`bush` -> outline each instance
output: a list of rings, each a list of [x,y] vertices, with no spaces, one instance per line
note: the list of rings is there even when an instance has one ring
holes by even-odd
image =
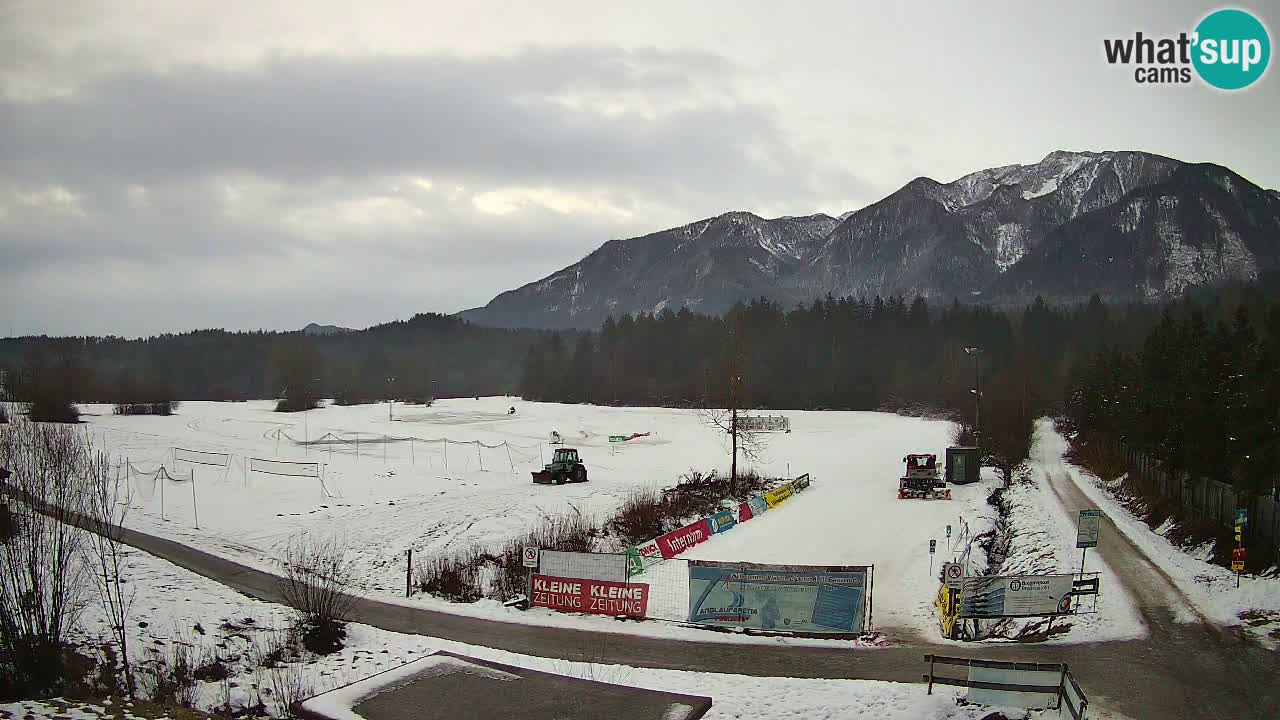
[[[289,539],[285,547],[282,562],[284,572],[281,582],[285,603],[297,613],[296,623],[306,648],[318,654],[326,654],[341,649],[346,633],[345,626],[356,600],[353,590],[355,575],[355,565],[344,542],[333,536],[322,538],[307,534],[302,534]]]
[[[0,435],[0,466],[13,472],[7,481],[18,495],[32,501],[12,504],[12,534],[0,544],[0,662],[0,694],[33,697],[63,689],[76,676],[66,665],[68,641],[78,626],[79,615],[87,598],[87,572],[82,553],[84,536],[65,513],[83,508],[86,484],[106,468],[105,460],[94,454],[89,437],[69,427],[18,421]]]
[[[483,597],[480,568],[486,563],[492,561],[493,557],[485,553],[479,548],[473,546],[447,554],[433,555],[419,561],[415,569],[416,582],[420,590],[452,601],[466,603],[478,601]]]
[[[1067,460],[1088,470],[1102,480],[1113,481],[1127,472],[1127,465],[1124,457],[1117,447],[1108,442],[1100,434],[1084,432],[1077,435],[1070,440],[1066,456]]]
[[[649,489],[632,491],[606,528],[628,545],[640,543],[679,528],[691,520],[713,514],[723,509],[726,501],[739,502],[768,490],[778,483],[753,471],[739,475],[736,490],[729,477],[720,475],[714,471],[705,474],[692,470],[680,478],[680,482],[674,487],[659,491]]]
[[[526,546],[536,546],[542,549],[579,552],[591,552],[598,531],[594,524],[576,508],[560,514],[544,516],[541,522],[524,535],[508,539],[495,554],[474,546],[431,556],[418,563],[415,569],[415,584],[420,590],[457,602],[474,602],[485,597],[507,600],[523,594],[527,571],[522,562],[522,549]]]
[[[8,407],[6,403],[0,402],[0,424],[9,424],[9,412]]]
[[[79,409],[75,403],[63,400],[44,398],[37,398],[29,404],[27,414],[28,419],[38,422],[73,424],[79,422]]]
[[[192,644],[175,637],[162,648],[150,650],[152,657],[140,664],[144,692],[153,702],[163,705],[179,705],[183,707],[194,707],[199,694],[195,655]]]
[[[271,717],[288,718],[294,717],[293,711],[296,705],[314,694],[314,689],[306,670],[299,660],[294,638],[288,633],[273,629],[265,644],[255,641],[253,658],[256,664],[267,677],[267,682],[260,686],[257,704],[260,711],[254,716],[267,715],[263,696],[269,697],[275,710]]]
[[[297,412],[320,408],[322,404],[319,398],[305,397],[286,397],[279,400],[275,409],[276,412]]]

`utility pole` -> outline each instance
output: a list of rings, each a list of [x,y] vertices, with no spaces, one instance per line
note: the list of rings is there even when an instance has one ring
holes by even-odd
[[[975,445],[980,431],[980,400],[981,396],[980,385],[979,360],[983,350],[981,347],[976,346],[964,347],[964,351],[972,357],[974,362],[974,386],[972,391],[974,395],[975,412],[973,429],[975,438]]]

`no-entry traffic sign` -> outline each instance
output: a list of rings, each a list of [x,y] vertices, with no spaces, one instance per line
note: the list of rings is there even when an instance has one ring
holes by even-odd
[[[943,582],[947,587],[956,588],[961,587],[963,575],[963,569],[960,563],[953,563],[945,563],[943,567]]]

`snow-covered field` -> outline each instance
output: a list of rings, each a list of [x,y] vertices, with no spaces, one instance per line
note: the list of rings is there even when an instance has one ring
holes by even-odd
[[[518,666],[618,684],[713,697],[715,705],[706,718],[805,718],[809,720],[931,720],[983,718],[996,708],[956,705],[957,690],[940,686],[927,696],[924,685],[873,681],[770,678],[642,668],[539,658],[418,635],[403,635],[353,623],[345,648],[330,656],[307,657],[292,665],[299,671],[308,694],[317,693],[391,669],[435,651],[442,650]],[[209,710],[222,705],[228,692],[234,707],[256,703],[260,695],[270,710],[273,706],[269,673],[254,663],[254,647],[267,644],[274,630],[286,627],[288,608],[248,598],[221,585],[142,552],[129,551],[125,572],[136,599],[129,626],[134,659],[146,663],[178,642],[191,648],[196,658],[220,657],[232,673],[227,684],[217,681],[199,683],[196,705]],[[67,712],[52,704],[28,702],[0,705],[0,718],[7,712],[18,718],[89,718],[112,714],[125,718],[120,709],[89,706],[90,710]],[[106,634],[106,624],[93,607],[84,616],[86,639]],[[1010,717],[1023,717],[1022,711],[1010,711]],[[589,658],[593,649],[584,647],[584,655]],[[1054,718],[1056,710],[1043,715]]]
[[[609,516],[635,488],[670,486],[687,470],[727,467],[725,440],[690,410],[547,404],[500,397],[444,400],[429,408],[397,406],[390,421],[386,405],[328,407],[303,414],[274,414],[271,402],[229,403],[189,402],[170,418],[112,416],[108,406],[88,406],[87,425],[115,455],[148,472],[165,462],[174,476],[196,475],[194,501],[189,483],[166,483],[163,496],[146,476],[134,475],[135,496],[128,526],[272,570],[279,545],[296,532],[345,534],[357,556],[365,593],[391,600],[403,595],[405,551],[412,548],[417,557],[467,544],[496,545],[535,524],[542,516],[575,507],[599,519]],[[793,433],[772,433],[756,469],[774,475],[812,474],[813,486],[784,506],[691,549],[688,558],[817,564],[875,565],[873,625],[893,639],[937,639],[932,605],[940,563],[953,556],[946,541],[947,524],[958,535],[966,523],[975,535],[991,527],[995,510],[985,503],[995,480],[954,489],[951,501],[897,501],[896,484],[907,452],[942,452],[949,443],[950,423],[871,412],[789,412]],[[492,603],[461,607],[417,595],[406,602],[518,622],[599,627],[649,634],[695,634],[733,640],[732,636],[640,623],[507,610]],[[555,487],[531,484],[529,473],[551,454],[547,439],[553,429],[579,449],[590,471],[590,483]],[[325,494],[317,479],[245,473],[244,458],[323,462]],[[230,470],[173,460],[172,447],[234,454]],[[1069,640],[1096,640],[1116,636],[1115,627],[1096,625]],[[289,439],[339,437],[350,442],[305,446]],[[651,436],[612,446],[607,436],[649,432]],[[939,541],[930,572],[929,540]],[[1064,543],[1074,529],[1054,526]]]

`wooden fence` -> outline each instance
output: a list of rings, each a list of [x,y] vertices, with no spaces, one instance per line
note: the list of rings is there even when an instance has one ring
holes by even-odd
[[[1248,512],[1248,521],[1245,531],[1245,545],[1251,554],[1260,553],[1280,566],[1280,503],[1275,498],[1264,495],[1251,495],[1222,482],[1204,478],[1191,478],[1184,472],[1175,472],[1165,469],[1160,461],[1129,447],[1123,442],[1118,445],[1125,459],[1130,479],[1146,492],[1157,494],[1174,502],[1179,506],[1184,517],[1206,519],[1224,528],[1234,528],[1236,508],[1245,508]]]

